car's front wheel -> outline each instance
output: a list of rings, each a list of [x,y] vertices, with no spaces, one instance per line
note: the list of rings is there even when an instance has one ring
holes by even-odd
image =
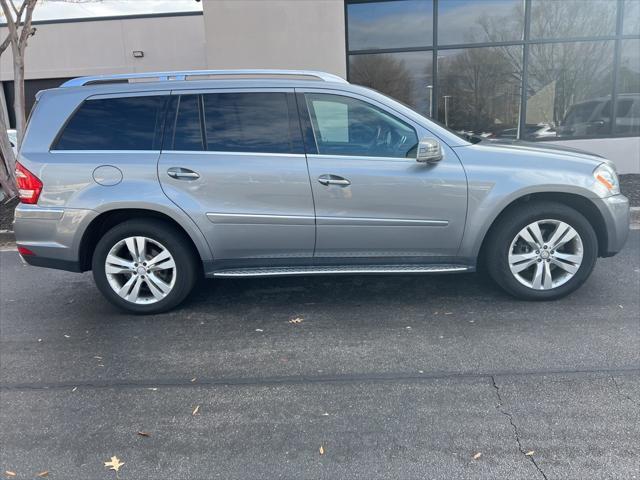
[[[549,300],[559,298],[568,294],[583,284],[592,271],[596,261],[598,248],[597,237],[591,224],[580,212],[563,204],[547,202],[534,202],[515,206],[500,219],[494,228],[487,245],[487,267],[492,278],[508,292],[517,297],[530,300]]]
[[[95,248],[92,264],[93,275],[97,286],[109,301],[122,308],[135,313],[158,313],[169,310],[183,301],[193,288],[197,279],[196,260],[183,235],[171,226],[161,222],[146,220],[131,220],[115,226],[102,237]]]

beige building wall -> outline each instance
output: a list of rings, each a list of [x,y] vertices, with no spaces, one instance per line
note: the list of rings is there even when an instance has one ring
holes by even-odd
[[[88,21],[75,21],[60,23],[44,23],[36,25],[37,33],[30,40],[26,56],[25,74],[27,79],[40,79],[89,75],[165,70],[206,69],[204,23],[202,15],[184,15],[180,16],[165,16]],[[0,80],[13,80],[10,49],[0,57]],[[144,58],[133,58],[133,50],[144,51]],[[0,27],[0,39],[6,35],[6,27]]]
[[[304,69],[325,71],[346,77],[344,0],[203,0],[207,53],[207,60],[209,69],[258,68]]]

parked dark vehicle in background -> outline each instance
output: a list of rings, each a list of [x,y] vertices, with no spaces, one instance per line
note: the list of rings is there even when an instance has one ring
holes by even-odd
[[[81,272],[92,270],[98,288],[114,304],[137,313],[166,311],[184,300],[199,277],[244,277],[322,274],[473,272],[481,259],[494,280],[508,292],[523,299],[546,300],[564,296],[579,287],[590,274],[598,257],[611,256],[622,248],[629,230],[629,209],[611,162],[590,154],[515,144],[473,143],[383,95],[322,72],[266,70],[173,72],[78,78],[67,82],[60,88],[40,92],[19,155],[17,171],[22,203],[16,210],[15,234],[20,254],[29,264]]]
[[[611,97],[604,97],[573,104],[568,110],[558,130],[558,137],[571,137],[603,134],[609,131],[611,123],[612,109]],[[640,94],[634,93],[632,94],[620,94],[617,101],[615,130],[621,134],[640,135]]]

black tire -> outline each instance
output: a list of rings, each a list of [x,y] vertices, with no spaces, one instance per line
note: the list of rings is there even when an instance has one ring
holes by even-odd
[[[485,253],[486,267],[491,278],[508,293],[518,298],[526,300],[551,300],[563,297],[574,291],[584,283],[591,273],[595,265],[598,254],[598,243],[596,234],[591,224],[581,213],[570,207],[560,203],[542,201],[518,204],[503,214],[492,228],[485,244]],[[575,229],[582,241],[583,251],[583,258],[577,272],[565,283],[557,287],[545,290],[536,290],[519,282],[511,271],[508,258],[511,243],[519,232],[525,227],[533,222],[546,219],[550,219],[563,221]]]
[[[174,227],[166,222],[144,219],[137,219],[123,222],[110,229],[97,243],[92,260],[92,269],[95,283],[103,295],[113,304],[125,310],[138,314],[154,314],[167,311],[179,305],[190,293],[198,280],[199,274],[198,259],[192,249],[188,238]],[[128,301],[118,295],[111,286],[105,271],[105,260],[112,247],[122,240],[133,236],[143,236],[158,242],[170,252],[176,264],[175,275],[175,282],[170,292],[161,300],[148,304],[139,304]]]

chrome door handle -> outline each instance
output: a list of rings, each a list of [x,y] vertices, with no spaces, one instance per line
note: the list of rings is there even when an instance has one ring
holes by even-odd
[[[317,181],[323,185],[334,185],[347,186],[351,184],[349,180],[339,176],[329,174],[325,174],[318,177]]]
[[[167,175],[173,178],[177,179],[194,180],[200,177],[198,173],[191,170],[179,167],[172,167],[167,170]]]

